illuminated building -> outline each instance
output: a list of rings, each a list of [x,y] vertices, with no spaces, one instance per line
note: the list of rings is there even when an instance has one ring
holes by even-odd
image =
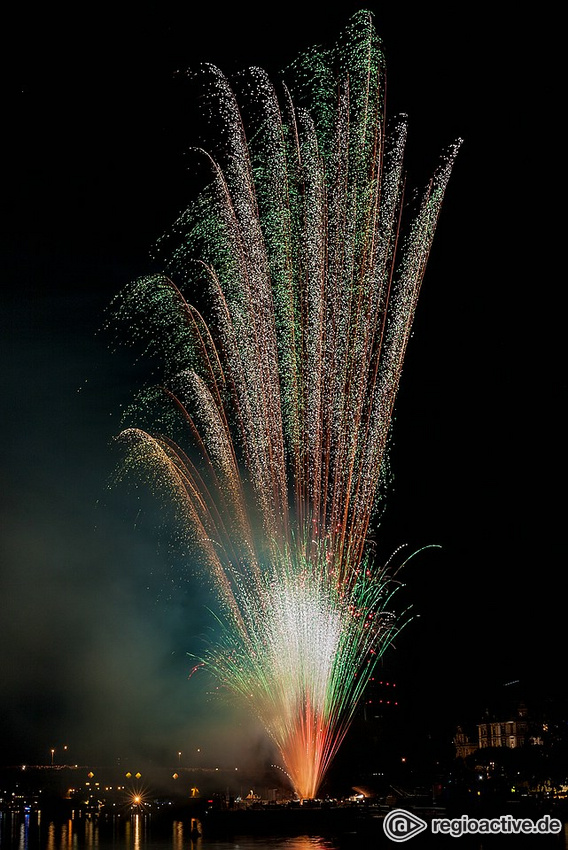
[[[478,731],[478,748],[495,747],[507,747],[512,748],[523,746],[528,740],[528,733],[529,727],[527,707],[521,702],[515,715],[500,719],[488,719],[484,722],[477,725]]]

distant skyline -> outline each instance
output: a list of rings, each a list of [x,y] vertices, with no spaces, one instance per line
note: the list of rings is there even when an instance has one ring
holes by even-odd
[[[441,545],[416,557],[405,571],[406,597],[418,615],[385,659],[427,726],[447,717],[448,725],[507,680],[521,679],[566,691],[561,661],[566,620],[559,488],[566,468],[561,426],[566,384],[560,350],[563,324],[555,253],[549,137],[549,89],[544,20],[501,16],[487,5],[469,18],[449,17],[433,3],[409,15],[404,7],[347,3],[308,19],[291,9],[273,28],[245,5],[227,12],[172,2],[147,6],[122,19],[103,3],[90,21],[70,24],[63,10],[41,9],[30,19],[15,10],[6,31],[16,56],[3,76],[7,128],[0,330],[2,400],[0,618],[0,761],[49,761],[51,749],[68,744],[80,760],[136,752],[158,759],[203,743],[222,752],[234,745],[236,723],[246,758],[264,757],[266,739],[249,718],[212,702],[204,673],[188,677],[210,624],[207,589],[193,574],[193,559],[169,550],[161,512],[143,492],[138,503],[108,485],[118,455],[112,443],[122,413],[148,373],[127,351],[110,352],[110,337],[101,330],[109,301],[128,281],[157,267],[148,255],[155,241],[194,195],[198,170],[190,148],[201,141],[197,92],[178,72],[209,60],[230,73],[254,63],[264,66],[272,77],[304,47],[334,40],[353,10],[370,7],[384,45],[388,71],[387,110],[409,114],[408,186],[420,190],[447,144],[464,137],[441,215],[401,384],[391,460],[395,484],[376,535],[377,556],[384,561],[397,546]]]

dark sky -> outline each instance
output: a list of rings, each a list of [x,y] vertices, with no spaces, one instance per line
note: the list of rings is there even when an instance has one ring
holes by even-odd
[[[299,5],[265,18],[241,3],[228,12],[214,4],[161,2],[118,13],[103,2],[73,15],[55,7],[14,12],[4,27],[10,58],[3,74],[3,232],[0,328],[2,373],[0,640],[0,762],[40,762],[67,743],[71,760],[104,759],[136,753],[165,761],[202,744],[212,753],[230,746],[234,722],[251,753],[263,745],[254,724],[209,701],[205,678],[187,677],[207,623],[206,594],[155,527],[160,518],[148,498],[107,489],[117,458],[111,443],[120,426],[121,406],[131,400],[144,374],[126,351],[112,353],[101,329],[110,298],[136,276],[153,270],[150,247],[193,196],[195,166],[189,148],[199,141],[196,102],[175,72],[208,60],[229,73],[257,63],[274,75],[304,47],[333,40],[358,4]],[[410,132],[406,163],[411,187],[424,185],[444,148],[459,136],[464,139],[442,211],[399,396],[392,463],[396,483],[377,540],[385,558],[396,545],[441,544],[414,560],[407,570],[408,595],[420,617],[409,626],[387,664],[405,686],[411,711],[452,726],[508,679],[535,680],[544,689],[563,687],[565,627],[564,552],[560,545],[565,466],[561,416],[565,379],[559,354],[563,327],[554,207],[557,197],[548,31],[558,25],[546,18],[495,16],[489,3],[472,5],[470,13],[431,2],[410,13],[406,4],[369,4],[387,56],[389,113],[408,112]]]

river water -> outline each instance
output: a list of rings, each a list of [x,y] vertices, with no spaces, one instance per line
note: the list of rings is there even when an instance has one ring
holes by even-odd
[[[107,819],[90,818],[62,821],[53,821],[38,813],[27,815],[0,815],[0,849],[5,850],[329,850],[342,850],[339,844],[330,839],[319,836],[272,837],[258,836],[243,836],[233,840],[224,841],[195,836],[192,832],[192,823],[175,820],[169,825],[161,824],[158,829],[147,819],[140,815],[125,819]]]
[[[375,834],[364,836],[349,834],[336,838],[313,835],[287,836],[237,836],[229,840],[220,840],[196,835],[194,831],[199,822],[175,820],[168,823],[154,824],[151,819],[142,815],[120,818],[81,817],[55,821],[39,812],[29,814],[0,813],[0,850],[369,850],[400,847],[402,842],[395,842],[384,836],[379,823]],[[568,825],[564,825],[561,834],[544,836],[498,835],[482,838],[470,835],[458,837],[433,835],[426,831],[404,842],[409,849],[453,847],[457,850],[489,850],[497,848],[568,850]]]

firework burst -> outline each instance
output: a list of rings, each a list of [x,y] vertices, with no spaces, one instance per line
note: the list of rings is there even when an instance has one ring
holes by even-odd
[[[147,393],[145,400],[156,415],[155,428],[125,428],[126,465],[142,470],[171,498],[183,527],[197,546],[218,595],[220,635],[204,659],[217,677],[255,711],[277,746],[296,793],[313,798],[344,735],[375,664],[406,620],[395,615],[391,599],[398,585],[389,568],[371,565],[365,544],[379,496],[395,399],[418,297],[444,192],[458,145],[448,152],[410,216],[404,200],[405,119],[398,118],[387,133],[385,114],[385,66],[370,14],[358,13],[333,49],[310,51],[288,68],[280,94],[260,68],[239,77],[240,98],[218,68],[203,68],[222,140],[217,159],[202,151],[211,167],[211,182],[158,246],[167,273],[137,280],[115,301],[116,313],[132,326],[135,314],[143,317],[134,330],[165,363],[164,385]],[[190,285],[207,308],[208,321],[184,296]]]

